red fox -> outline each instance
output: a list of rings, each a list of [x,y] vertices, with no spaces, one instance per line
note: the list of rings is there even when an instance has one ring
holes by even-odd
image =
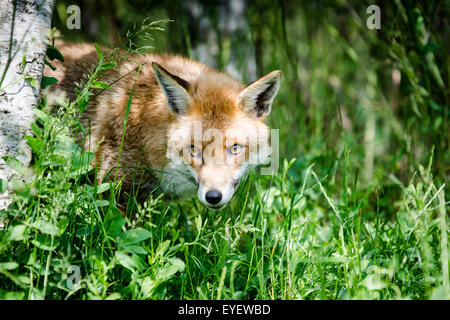
[[[180,56],[148,54],[133,56],[118,65],[118,69],[103,72],[101,80],[109,84],[112,90],[106,90],[92,98],[80,121],[89,134],[83,145],[87,151],[95,152],[94,164],[98,169],[98,180],[113,179],[117,171],[116,179],[121,179],[123,188],[137,191],[145,196],[159,185],[166,194],[179,198],[196,194],[199,200],[210,209],[220,209],[232,199],[241,179],[251,168],[268,162],[270,158],[269,128],[263,121],[271,111],[272,103],[280,87],[281,71],[277,70],[246,86],[226,73],[217,71],[202,64]],[[57,70],[46,67],[44,75],[57,78],[59,82],[52,89],[63,91],[71,99],[75,97],[74,89],[87,70],[98,62],[94,45],[61,43],[56,45],[66,61],[52,63]],[[130,95],[132,99],[122,144],[125,115]],[[139,73],[130,71],[136,70],[138,65],[142,66]]]

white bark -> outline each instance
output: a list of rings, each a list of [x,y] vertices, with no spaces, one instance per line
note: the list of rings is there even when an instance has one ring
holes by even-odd
[[[46,35],[51,23],[52,10],[55,0],[1,0],[0,5],[0,179],[10,182],[16,173],[6,165],[3,156],[13,156],[28,166],[31,159],[31,151],[26,142],[24,135],[31,135],[30,125],[33,120],[33,108],[37,105],[39,97],[39,91],[46,53]],[[7,208],[11,200],[10,192],[0,193],[0,210]],[[32,82],[25,77],[33,77],[36,87],[32,87]],[[16,5],[14,11],[14,1]]]

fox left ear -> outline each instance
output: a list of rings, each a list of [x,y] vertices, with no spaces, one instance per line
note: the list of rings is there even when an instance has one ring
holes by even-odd
[[[153,62],[152,65],[156,78],[167,100],[167,106],[169,110],[179,115],[185,114],[191,102],[191,99],[187,91],[190,86],[188,82],[171,73],[155,62]]]
[[[240,103],[245,111],[254,118],[258,118],[270,114],[272,103],[280,87],[281,75],[281,70],[276,70],[264,76],[246,87],[240,94],[238,98],[238,103]]]

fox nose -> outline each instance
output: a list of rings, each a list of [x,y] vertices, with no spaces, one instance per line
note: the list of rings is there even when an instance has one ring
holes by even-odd
[[[207,202],[214,205],[220,202],[222,198],[222,194],[219,191],[215,190],[211,190],[207,192],[205,196]]]

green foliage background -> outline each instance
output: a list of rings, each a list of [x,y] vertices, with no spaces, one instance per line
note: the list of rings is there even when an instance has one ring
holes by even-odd
[[[242,13],[236,15],[231,4],[213,1],[78,1],[82,14],[82,30],[68,30],[65,25],[69,1],[57,1],[53,22],[66,40],[118,45],[147,18],[153,21],[169,18],[174,21],[163,24],[165,31],[151,31],[151,37],[132,37],[132,48],[151,46],[155,52],[167,51],[199,59],[203,48],[205,62],[221,70],[230,70],[247,83],[275,69],[283,70],[282,84],[268,122],[274,128],[280,128],[280,171],[272,177],[252,174],[240,188],[230,206],[218,212],[208,211],[194,199],[179,203],[170,203],[153,196],[142,206],[135,203],[131,195],[125,219],[115,206],[121,185],[89,183],[90,157],[76,146],[77,111],[83,110],[96,84],[95,70],[76,101],[62,103],[66,111],[57,115],[48,113],[43,99],[29,142],[34,152],[33,169],[22,168],[13,158],[8,160],[24,178],[11,184],[18,196],[7,212],[1,213],[7,226],[0,233],[0,298],[95,299],[450,299],[448,263],[448,230],[449,122],[449,3],[445,1],[393,1],[381,3],[381,30],[371,30],[366,27],[368,1],[233,1],[244,5]],[[110,68],[99,54],[99,68]],[[80,281],[75,281],[74,267],[80,271]],[[230,28],[233,16],[241,22]]]

